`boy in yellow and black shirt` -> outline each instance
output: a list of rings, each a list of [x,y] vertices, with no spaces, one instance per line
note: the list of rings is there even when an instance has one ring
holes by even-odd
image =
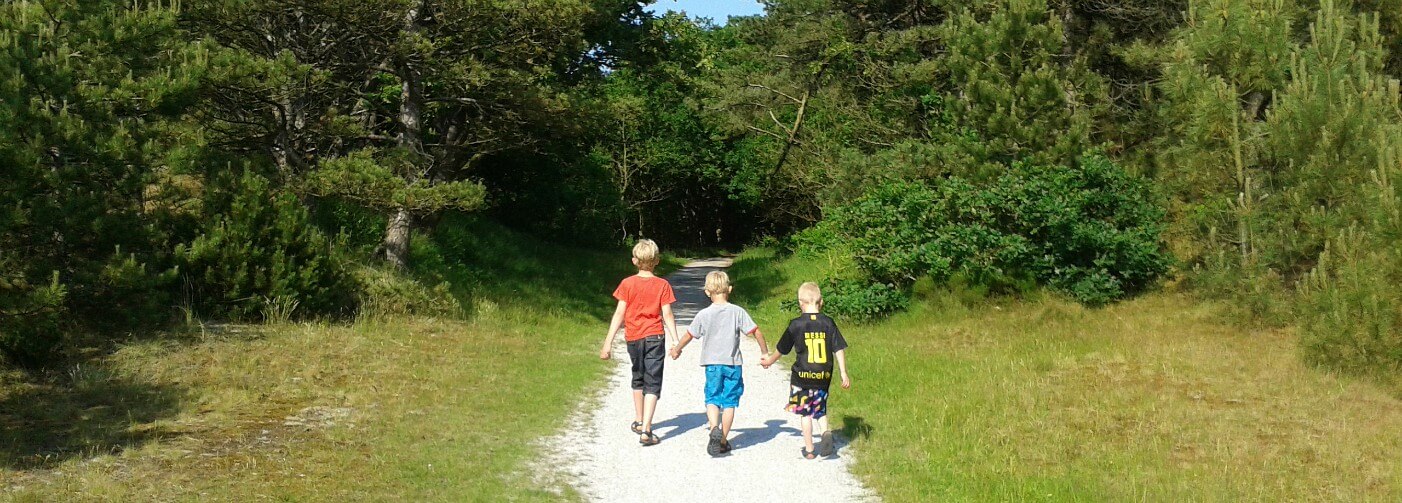
[[[791,321],[776,345],[776,350],[761,361],[761,365],[767,368],[784,355],[794,350],[797,360],[791,367],[791,393],[787,409],[801,416],[805,446],[801,454],[808,459],[817,458],[812,437],[814,420],[822,430],[821,456],[830,456],[833,452],[832,434],[828,427],[827,412],[827,398],[835,361],[839,372],[843,389],[850,388],[850,379],[846,371],[845,356],[846,342],[833,320],[820,312],[822,304],[821,292],[817,284],[808,281],[799,287],[798,299],[802,314]]]

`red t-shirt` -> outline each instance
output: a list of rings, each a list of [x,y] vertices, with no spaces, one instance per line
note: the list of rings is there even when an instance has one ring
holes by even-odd
[[[665,334],[661,317],[661,306],[676,302],[672,288],[666,280],[659,277],[643,277],[634,275],[624,279],[613,293],[614,298],[627,303],[624,318],[625,341],[632,341],[655,335]]]

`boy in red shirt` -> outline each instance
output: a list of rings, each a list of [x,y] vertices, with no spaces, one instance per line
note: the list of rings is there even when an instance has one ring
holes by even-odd
[[[659,443],[658,437],[652,433],[652,420],[661,389],[664,357],[667,345],[675,344],[677,331],[671,305],[676,301],[672,288],[666,280],[654,275],[653,271],[659,262],[658,248],[653,241],[644,239],[635,244],[632,261],[638,269],[638,273],[623,280],[613,294],[618,303],[599,355],[601,359],[608,360],[611,356],[613,342],[620,325],[624,326],[626,343],[632,366],[632,386],[636,417],[631,426],[632,431],[640,435],[640,444],[647,446]]]

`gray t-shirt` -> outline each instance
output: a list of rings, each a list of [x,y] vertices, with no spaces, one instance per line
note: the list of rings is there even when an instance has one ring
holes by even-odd
[[[741,365],[740,339],[742,335],[754,332],[757,328],[756,324],[744,309],[734,304],[713,304],[703,309],[696,315],[688,329],[693,338],[700,339],[702,343],[701,365]]]

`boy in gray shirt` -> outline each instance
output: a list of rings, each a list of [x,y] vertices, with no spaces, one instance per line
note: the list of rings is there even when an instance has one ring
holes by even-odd
[[[740,340],[742,335],[753,334],[763,354],[767,353],[767,345],[756,324],[744,309],[727,301],[732,288],[728,276],[724,271],[712,271],[706,276],[705,291],[713,303],[697,314],[685,334],[671,352],[672,359],[679,359],[682,349],[693,339],[702,339],[701,365],[705,368],[706,380],[704,392],[710,436],[707,451],[712,457],[728,453],[731,448],[728,439],[736,408],[744,389],[741,368]]]

